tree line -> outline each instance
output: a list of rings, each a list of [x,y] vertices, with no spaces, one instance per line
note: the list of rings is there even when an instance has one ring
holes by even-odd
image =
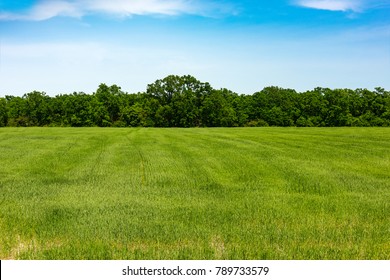
[[[94,126],[103,127],[231,127],[254,126],[289,126],[312,127],[357,126],[390,126],[390,92],[378,87],[373,91],[365,89],[338,89],[320,88],[300,93],[292,89],[285,89],[278,87],[267,87],[262,90],[251,95],[240,95],[227,89],[213,89],[209,83],[204,83],[189,75],[182,76],[170,75],[147,86],[146,92],[134,93],[124,93],[118,85],[108,86],[102,83],[93,94],[78,92],[71,94],[63,94],[52,97],[43,92],[35,91],[26,94],[21,97],[9,96],[0,99],[0,127],[9,126],[13,127],[42,126],[61,126],[84,127]]]

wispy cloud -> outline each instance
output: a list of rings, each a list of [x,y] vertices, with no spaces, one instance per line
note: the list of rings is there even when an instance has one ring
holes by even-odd
[[[136,15],[165,15],[169,16],[183,14],[198,14],[203,15],[207,14],[208,7],[216,8],[215,5],[208,5],[206,1],[182,0],[112,0],[108,1],[104,0],[40,0],[33,6],[27,10],[19,12],[0,12],[0,20],[23,20],[40,21],[59,16],[74,17],[81,17],[90,14],[105,14],[122,17],[126,17]]]
[[[362,7],[362,2],[358,0],[299,0],[295,3],[299,6],[305,7],[308,8],[324,10],[335,11],[344,11],[342,12],[350,11],[357,12],[361,11]]]

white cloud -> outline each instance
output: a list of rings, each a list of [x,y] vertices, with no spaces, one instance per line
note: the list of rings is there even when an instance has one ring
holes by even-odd
[[[297,5],[308,8],[324,10],[335,11],[351,11],[358,12],[360,11],[362,7],[362,3],[358,0],[299,0],[298,2],[297,0]]]
[[[0,20],[26,20],[39,21],[49,19],[56,16],[65,16],[78,17],[82,15],[83,11],[78,8],[75,2],[56,0],[53,1],[40,1],[30,9],[23,12],[17,13],[0,13]]]
[[[134,15],[155,14],[170,15],[174,15],[182,13],[189,13],[193,12],[191,7],[188,1],[176,0],[160,1],[162,0],[112,0],[108,1],[100,0],[96,1],[90,0],[85,3],[87,10],[100,12],[118,15],[123,16]]]
[[[25,17],[27,19],[38,20],[36,21],[48,19],[57,16],[64,16],[79,17],[82,15],[82,11],[78,9],[78,7],[73,3],[65,1],[44,1],[46,2],[41,2],[34,6],[31,10]]]
[[[148,15],[164,15],[193,14],[204,14],[206,8],[200,1],[182,0],[101,0],[42,0],[30,9],[20,13],[12,13],[4,12],[0,13],[0,20],[26,20],[37,21],[46,20],[58,16],[77,17],[81,17],[88,14],[102,13],[117,16]]]

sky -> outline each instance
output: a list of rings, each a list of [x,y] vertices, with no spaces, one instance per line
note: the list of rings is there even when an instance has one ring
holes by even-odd
[[[222,0],[15,0],[0,0],[0,96],[10,95],[19,96],[35,90],[43,91],[52,96],[77,92],[93,93],[101,83],[118,85],[126,92],[132,93],[145,91],[148,84],[170,75],[191,75],[203,82],[208,82],[215,88],[227,88],[240,94],[252,94],[268,86],[291,88],[301,92],[319,87],[340,88],[367,88],[371,90],[380,86],[390,91],[390,0],[246,0],[240,1]]]

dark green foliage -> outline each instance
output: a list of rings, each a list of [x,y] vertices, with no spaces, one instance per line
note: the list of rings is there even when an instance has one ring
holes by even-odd
[[[116,85],[109,86],[102,84],[98,87],[97,91],[91,95],[80,93],[67,94],[50,97],[43,92],[34,91],[21,97],[8,96],[0,99],[0,126],[62,126],[85,127],[91,126],[108,127],[215,127],[270,126],[333,127],[346,126],[390,126],[390,92],[378,87],[373,91],[365,89],[340,89],[318,88],[298,94],[295,90],[276,87],[267,87],[262,90],[251,95],[239,95],[227,89],[213,89],[209,83],[204,83],[189,75],[181,76],[171,75],[148,85],[145,93],[129,94],[124,92]]]
[[[297,107],[297,101],[298,96],[294,90],[287,89],[283,89],[276,87],[268,87],[259,92],[255,93],[253,96],[255,119],[261,119],[266,121],[269,125],[274,126],[294,126],[296,120],[299,116],[299,110]]]
[[[227,127],[236,126],[237,122],[237,116],[236,111],[233,106],[233,102],[235,98],[238,98],[236,94],[226,89],[219,90],[213,90],[208,94],[204,97],[202,104],[201,110],[202,120],[202,125],[209,127]]]
[[[6,126],[6,125],[8,121],[7,102],[5,98],[0,98],[0,127]]]
[[[157,100],[162,109],[158,108],[158,116],[161,126],[186,127],[203,126],[201,117],[202,113],[202,106],[204,99],[210,95],[213,90],[211,86],[207,83],[202,83],[193,77],[188,75],[184,76],[177,76],[171,75],[161,80],[158,80],[152,84],[149,84],[147,88],[147,97]]]

